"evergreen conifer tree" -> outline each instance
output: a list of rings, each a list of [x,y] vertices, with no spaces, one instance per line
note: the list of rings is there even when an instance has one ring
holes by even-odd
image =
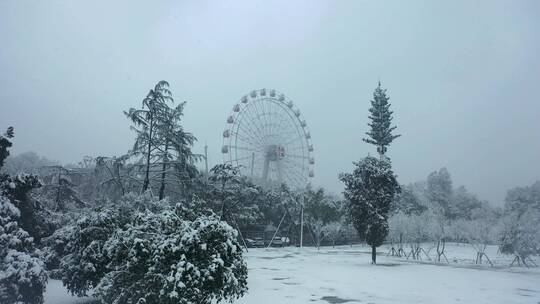
[[[159,196],[162,200],[165,196],[165,186],[169,176],[176,178],[175,182],[182,184],[197,174],[194,163],[198,156],[192,153],[191,148],[196,139],[191,133],[185,131],[180,124],[185,102],[173,107],[174,101],[171,91],[168,89],[169,85],[166,81],[159,81],[142,102],[142,109],[131,109],[124,114],[135,124],[132,128],[138,135],[132,150],[133,155],[142,155],[141,166],[143,175],[142,192],[147,191],[151,186],[152,180],[159,178]]]
[[[364,138],[363,141],[376,146],[381,159],[382,159],[392,141],[402,135],[396,135],[392,134],[396,127],[391,125],[393,117],[392,116],[393,112],[390,109],[389,97],[386,94],[386,89],[383,89],[379,80],[378,86],[373,93],[373,100],[371,100],[371,105],[369,119],[372,121],[367,125],[371,128],[366,134],[369,138]]]
[[[141,128],[132,127],[133,130],[137,132],[137,138],[132,153],[144,155],[144,176],[142,192],[148,190],[150,183],[150,173],[152,165],[152,159],[153,153],[157,150],[158,142],[157,144],[156,125],[160,117],[163,113],[163,109],[167,107],[167,102],[173,102],[172,94],[168,88],[169,84],[165,81],[160,81],[155,86],[142,101],[142,109],[131,109],[125,114],[134,124]]]

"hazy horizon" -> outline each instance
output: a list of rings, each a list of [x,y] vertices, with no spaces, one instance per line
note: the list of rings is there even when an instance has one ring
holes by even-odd
[[[140,105],[144,95],[160,80],[168,80],[176,102],[187,101],[183,126],[199,139],[193,150],[200,154],[208,143],[210,166],[221,162],[222,133],[229,113],[241,97],[254,89],[271,88],[284,93],[300,108],[310,128],[315,149],[315,177],[312,183],[339,194],[343,188],[337,174],[352,171],[352,162],[377,151],[362,140],[367,130],[369,102],[379,79],[388,91],[399,138],[388,149],[399,181],[404,184],[425,179],[429,173],[443,167],[448,168],[455,186],[464,185],[472,192],[496,205],[501,205],[507,190],[513,187],[530,185],[540,178],[540,103],[536,89],[540,81],[540,1],[500,1],[406,2],[322,1],[268,2],[258,1],[223,2],[213,1],[148,3],[144,2],[84,2],[58,1],[38,2],[2,1],[0,5],[0,37],[3,44],[0,50],[0,130],[15,126],[13,155],[30,150],[63,163],[76,163],[86,155],[119,155],[131,148],[134,136],[123,111]]]

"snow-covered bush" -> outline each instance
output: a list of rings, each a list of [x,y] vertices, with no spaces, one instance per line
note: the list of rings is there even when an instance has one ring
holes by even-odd
[[[71,226],[67,226],[56,231],[54,235],[47,239],[46,262],[49,269],[53,270],[59,266],[59,273],[53,272],[56,277],[61,277],[64,284],[71,293],[80,296],[86,295],[88,291],[96,287],[107,272],[107,266],[110,261],[103,251],[104,245],[115,232],[130,222],[137,212],[146,211],[156,212],[171,207],[167,200],[158,200],[148,192],[140,195],[130,193],[121,198],[117,203],[104,206],[90,212]]]
[[[118,210],[122,214],[132,214],[136,212],[141,212],[147,210],[156,213],[164,210],[172,206],[167,198],[160,200],[154,195],[149,191],[147,191],[142,194],[128,193],[120,198],[118,202],[113,203],[112,205],[108,206]]]
[[[45,265],[50,277],[56,279],[62,279],[61,263],[61,259],[67,254],[66,250],[66,246],[68,243],[71,236],[71,230],[74,228],[70,225],[68,225],[63,227],[56,230],[53,235],[49,237],[44,240],[44,244],[46,245],[43,249],[44,259]]]
[[[104,245],[117,229],[124,225],[127,221],[126,217],[111,209],[104,209],[102,210],[94,211],[78,220],[74,226],[67,229],[68,236],[61,236],[67,240],[62,250],[67,254],[61,260],[60,266],[62,274],[62,279],[63,283],[71,293],[81,296],[86,295],[89,290],[95,287],[105,275],[107,271],[107,266],[110,261],[104,253]]]
[[[225,300],[232,300],[241,296],[247,291],[247,268],[242,258],[241,248],[237,241],[237,232],[230,226],[213,215],[208,216],[204,215],[192,220],[182,218],[180,210],[175,211],[167,211],[157,214],[146,212],[138,214],[130,224],[126,225],[124,229],[116,232],[105,244],[105,251],[111,263],[107,266],[109,270],[99,285],[97,296],[106,303],[210,303]]]
[[[5,197],[0,195],[0,303],[43,303],[43,294],[47,281],[47,277],[42,260],[42,253],[34,247],[33,239],[27,232],[20,228],[17,221],[21,214],[18,208],[14,205]]]
[[[211,212],[196,206],[197,198],[192,201],[179,203],[173,208],[167,201],[158,201],[146,195],[139,197],[130,195],[117,205],[93,211],[77,221],[75,225],[58,230],[49,240],[50,246],[55,252],[51,253],[50,262],[54,262],[55,254],[61,258],[60,267],[63,283],[71,293],[81,296],[93,289],[95,295],[105,303],[208,303],[212,301],[231,300],[241,296],[247,291],[247,268],[242,258],[241,248],[237,240],[237,231]],[[129,206],[129,200],[133,200],[133,205]]]

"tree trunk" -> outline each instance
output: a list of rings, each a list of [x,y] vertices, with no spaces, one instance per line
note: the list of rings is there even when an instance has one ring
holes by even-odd
[[[113,162],[114,170],[114,174],[110,167],[106,164],[104,165],[113,180],[120,189],[123,197],[125,194],[125,190],[123,185],[121,181],[120,174],[120,169],[118,165],[114,163]]]
[[[60,201],[61,186],[62,188],[61,181],[61,171],[59,168],[57,179],[58,177],[58,186],[57,190],[55,211],[63,210],[64,208],[63,204],[62,207]]]
[[[376,264],[376,247],[374,246],[372,246],[372,264]]]
[[[147,155],[146,164],[146,168],[145,177],[143,185],[142,192],[144,192],[148,189],[149,185],[149,180],[150,162],[151,146],[153,127],[153,117],[150,117],[150,123],[148,143]]]
[[[225,185],[225,181],[222,181],[222,185],[221,189],[222,189],[221,193],[222,197],[222,202],[221,211],[220,220],[226,220],[225,217],[225,197],[224,193]]]
[[[159,193],[159,200],[165,199],[164,198],[165,184],[166,172],[168,160],[168,155],[167,157],[168,149],[168,141],[166,141],[165,148],[164,147],[165,153],[163,159],[162,170],[161,181],[161,185]]]

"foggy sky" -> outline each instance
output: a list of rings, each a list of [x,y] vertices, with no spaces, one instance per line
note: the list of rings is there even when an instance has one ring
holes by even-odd
[[[227,116],[236,102],[253,89],[273,88],[286,94],[301,110],[310,128],[315,149],[315,184],[339,193],[344,188],[337,178],[338,173],[352,170],[352,162],[376,151],[361,140],[367,130],[369,101],[379,78],[390,95],[398,133],[402,134],[388,150],[400,183],[408,183],[423,179],[431,172],[442,167],[448,167],[456,186],[462,185],[495,204],[502,204],[507,188],[531,184],[540,178],[540,101],[538,95],[540,80],[540,1],[177,1],[154,3],[160,1],[21,1],[1,0],[0,5],[0,129],[15,126],[14,154],[30,150],[65,163],[76,163],[85,155],[119,155],[131,148],[134,136],[122,111],[139,106],[147,91],[159,80],[168,80],[176,101],[188,101],[183,126],[199,138],[194,152],[202,153],[204,144],[208,143],[211,166],[223,160],[220,149]]]

